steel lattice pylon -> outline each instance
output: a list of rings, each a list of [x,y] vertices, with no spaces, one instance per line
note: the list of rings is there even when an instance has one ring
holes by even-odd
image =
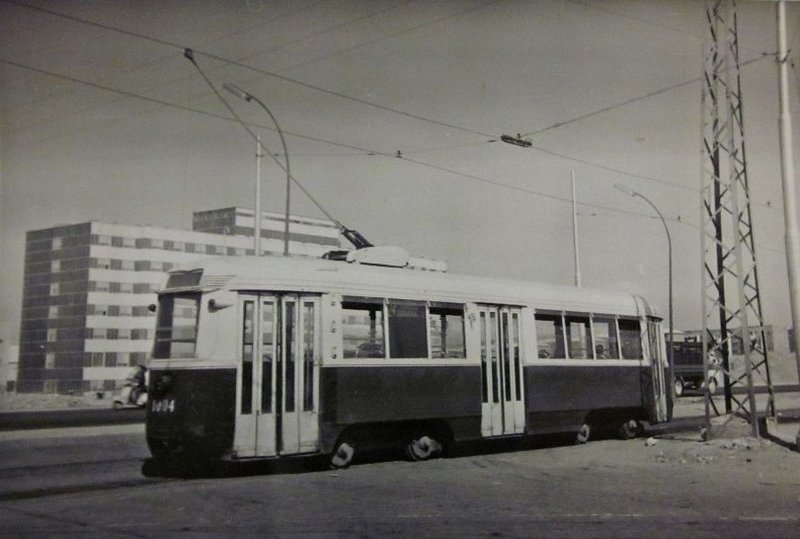
[[[774,398],[768,363],[768,357],[759,289],[745,154],[745,143],[740,84],[736,10],[734,0],[706,0],[706,13],[708,28],[704,60],[704,77],[701,101],[703,117],[703,174],[701,190],[701,244],[703,253],[702,284],[703,347],[705,379],[709,381],[709,369],[720,367],[723,373],[725,410],[729,417],[744,416],[752,426],[753,435],[758,436],[758,414],[754,388],[754,381],[763,383],[767,390],[765,414],[774,417]],[[719,410],[706,384],[705,398],[706,432],[712,436],[710,413],[720,415]],[[737,387],[744,387],[747,394],[733,393]]]

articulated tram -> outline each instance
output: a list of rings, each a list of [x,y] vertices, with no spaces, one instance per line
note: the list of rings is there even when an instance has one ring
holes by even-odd
[[[586,441],[592,429],[617,428],[624,436],[635,436],[640,422],[664,422],[672,415],[666,380],[667,367],[661,320],[644,298],[628,294],[485,278],[342,261],[272,257],[219,257],[170,273],[158,300],[156,337],[150,367],[146,438],[154,459],[242,460],[311,454],[330,455],[333,466],[347,466],[357,451],[383,443],[398,444],[412,460],[434,457],[447,443],[498,437],[519,437],[544,433],[574,433],[579,441]]]

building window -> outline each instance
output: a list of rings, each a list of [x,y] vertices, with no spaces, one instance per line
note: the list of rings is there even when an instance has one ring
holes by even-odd
[[[52,328],[47,330],[47,341],[50,342],[56,342],[57,340],[57,329]]]
[[[59,313],[59,307],[55,305],[52,305],[48,307],[48,318],[53,319],[58,317]]]
[[[52,261],[51,262],[51,273],[55,273],[61,271],[61,261],[59,260],[54,260]]]
[[[122,240],[122,246],[127,247],[136,247],[136,238],[128,237],[123,237]]]
[[[116,259],[112,259],[110,262],[110,269],[115,270],[121,270],[122,268],[122,260]]]
[[[45,393],[53,394],[57,393],[58,381],[53,379],[44,380],[44,384],[43,388]]]
[[[45,368],[48,369],[53,369],[55,366],[55,353],[51,352],[47,352],[45,356]]]
[[[139,260],[141,261],[136,261],[134,265],[134,269],[137,271],[147,271],[151,270],[151,265],[150,261],[144,260]]]
[[[117,366],[117,353],[113,352],[107,352],[106,354],[105,352],[104,362],[104,366],[109,367],[113,367]]]
[[[118,339],[119,334],[119,330],[115,328],[109,328],[105,330],[107,340],[108,339],[114,340]],[[103,330],[98,330],[101,331]]]
[[[60,293],[60,283],[51,283],[50,286],[50,295],[52,296],[61,294]]]
[[[62,238],[58,237],[52,239],[52,249],[55,250],[61,249],[63,245],[63,241]]]
[[[115,247],[122,247],[123,245],[123,238],[118,236],[112,236],[111,241],[111,245]]]

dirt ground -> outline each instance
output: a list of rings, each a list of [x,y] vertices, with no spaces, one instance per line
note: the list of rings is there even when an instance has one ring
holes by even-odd
[[[85,408],[108,408],[112,407],[111,392],[106,392],[102,399],[98,399],[97,394],[91,393],[76,395],[68,395],[33,393],[0,392],[0,412],[40,411],[78,409]]]

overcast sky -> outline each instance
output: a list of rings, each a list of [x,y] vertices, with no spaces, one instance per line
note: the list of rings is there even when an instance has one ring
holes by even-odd
[[[570,175],[574,169],[577,185],[579,242],[583,285],[642,293],[667,313],[666,237],[646,203],[612,188],[618,182],[645,194],[666,216],[673,237],[676,329],[700,328],[701,85],[705,17],[702,2],[650,1],[380,0],[376,1],[262,0],[15,2],[0,0],[0,97],[2,157],[0,164],[0,339],[18,341],[25,231],[94,220],[190,229],[192,211],[235,206],[254,207],[254,143],[183,54],[184,47],[194,48],[196,61],[217,89],[232,81],[265,101],[286,133],[293,175],[328,214],[377,244],[403,246],[413,255],[446,260],[452,272],[570,284],[574,283]],[[740,50],[741,68],[748,165],[765,322],[784,328],[790,324],[778,147],[774,3],[738,3]],[[271,151],[280,152],[280,142],[263,110],[232,98],[229,105],[261,134]],[[263,208],[282,212],[284,172],[265,159]],[[318,207],[295,188],[291,207],[294,214],[326,217]],[[534,147],[525,149],[498,141],[501,134],[527,134]],[[789,37],[796,40],[800,6],[789,5]],[[797,125],[798,95],[793,78],[791,107]]]

